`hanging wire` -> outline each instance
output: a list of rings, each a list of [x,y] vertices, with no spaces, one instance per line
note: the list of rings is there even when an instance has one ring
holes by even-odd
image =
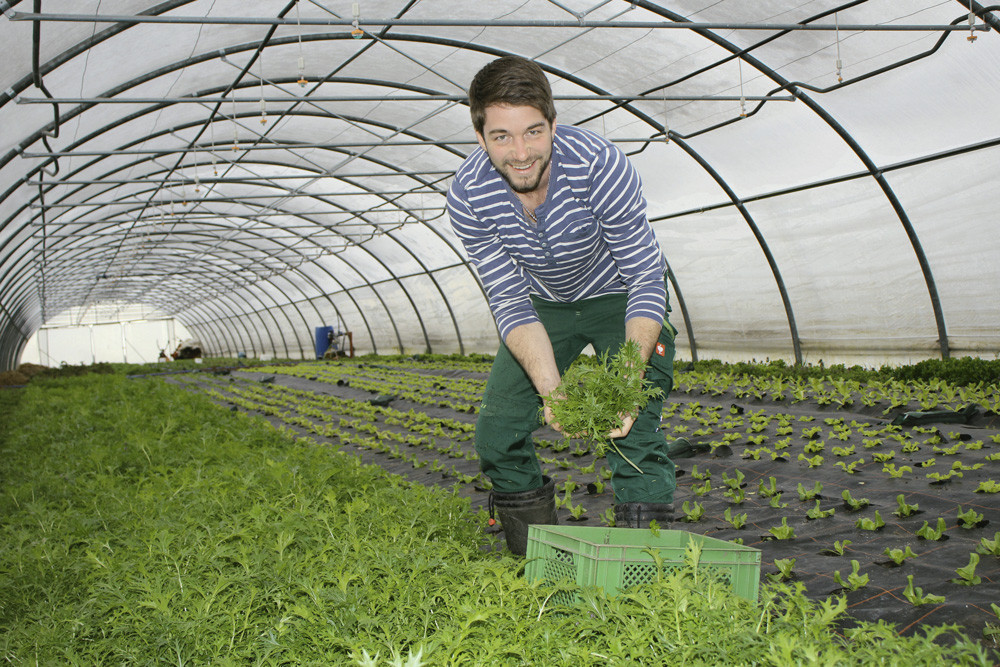
[[[303,51],[301,30],[300,3],[298,0],[295,5],[296,15],[296,20],[298,24],[298,49],[299,53],[298,58],[298,68],[299,78],[297,82],[300,86],[304,88],[308,82],[304,75],[305,61]]]
[[[668,122],[667,105],[666,94],[666,87],[663,90],[663,122],[664,142],[668,144],[670,143],[669,131]]]
[[[233,151],[239,151],[238,129],[236,107],[235,90],[233,90],[232,105],[232,114],[233,136]]]
[[[216,161],[214,127],[214,111],[209,121],[209,125],[212,149],[210,152],[212,165],[213,176],[218,177],[218,170]]]
[[[266,125],[267,121],[267,114],[264,90],[263,54],[265,49],[261,48],[258,55],[260,90],[260,125]]]
[[[740,86],[740,108],[741,110],[740,117],[743,118],[747,117],[746,106],[742,68],[742,58],[737,58],[739,70]]]
[[[836,49],[836,71],[838,82],[843,82],[842,71],[842,64],[840,48],[839,25],[839,18],[838,13],[835,13],[835,27]]]
[[[197,146],[192,144],[193,151],[192,152],[193,159],[194,179],[194,191],[196,194],[200,192],[201,187],[198,170],[198,165]]]

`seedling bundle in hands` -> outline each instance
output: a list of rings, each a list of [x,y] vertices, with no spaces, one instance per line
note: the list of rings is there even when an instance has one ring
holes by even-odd
[[[555,422],[560,425],[563,433],[593,441],[598,456],[603,455],[608,444],[621,453],[607,434],[623,426],[623,416],[634,415],[651,399],[663,393],[644,378],[642,371],[645,365],[638,343],[630,340],[625,342],[617,353],[609,359],[607,351],[599,356],[597,365],[576,363],[564,374],[560,386],[546,397]]]

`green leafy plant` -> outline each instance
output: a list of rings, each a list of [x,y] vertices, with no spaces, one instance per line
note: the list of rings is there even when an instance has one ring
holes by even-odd
[[[810,454],[817,454],[823,452],[825,449],[825,442],[819,440],[815,440],[806,443],[803,447],[804,452]]]
[[[823,486],[821,482],[817,481],[812,489],[806,489],[802,483],[797,484],[798,497],[801,501],[806,502],[816,499],[821,493]]]
[[[982,580],[980,576],[976,575],[975,571],[980,561],[980,557],[978,553],[971,553],[969,564],[956,570],[960,578],[950,580],[954,583],[961,585],[971,586],[980,584]]]
[[[603,525],[610,526],[616,526],[614,508],[613,506],[607,508],[601,516],[601,521]]]
[[[790,559],[777,559],[773,562],[778,571],[776,574],[769,574],[768,577],[771,581],[786,581],[790,579],[794,576],[793,569],[796,561],[795,557]]]
[[[723,471],[722,477],[724,484],[731,489],[737,489],[741,487],[745,478],[745,476],[743,472],[737,469],[734,476],[730,477]]]
[[[707,467],[704,472],[699,472],[697,463],[692,466],[691,474],[690,472],[692,478],[704,481],[711,478],[711,472]]]
[[[857,470],[858,466],[863,465],[866,461],[862,458],[861,458],[849,463],[842,461],[837,461],[836,465],[842,468],[843,471],[848,474],[855,474]]]
[[[856,521],[856,527],[862,530],[875,531],[884,527],[885,523],[880,515],[877,509],[874,514],[874,520],[863,516]]]
[[[758,495],[762,497],[770,497],[778,493],[776,479],[774,476],[770,476],[768,481],[766,484],[762,479],[758,486]]]
[[[1000,557],[1000,532],[997,532],[992,540],[985,537],[981,538],[979,545],[977,547],[977,552],[986,555],[991,555]]]
[[[769,502],[770,507],[778,509],[783,508],[788,506],[788,503],[781,503],[782,493],[778,493],[770,497]]]
[[[980,483],[978,487],[975,491],[977,493],[996,493],[1000,492],[1000,484],[995,481],[991,479]]]
[[[918,538],[933,541],[941,540],[945,533],[947,527],[945,519],[941,518],[938,518],[936,526],[932,528],[929,524],[929,521],[924,521],[923,525],[916,533]]]
[[[607,438],[607,434],[622,426],[622,415],[634,414],[651,399],[660,395],[662,391],[639,375],[643,365],[639,344],[629,339],[610,359],[607,353],[599,355],[597,364],[577,363],[571,366],[563,376],[561,383],[546,399],[554,419],[566,433],[577,435],[593,442],[598,455],[602,455],[608,445],[618,449],[614,441]],[[637,466],[618,450],[619,454],[637,470]]]
[[[724,516],[725,520],[731,524],[735,529],[743,529],[748,517],[747,513],[737,514],[733,513],[730,507],[725,508]]]
[[[960,522],[961,527],[965,529],[972,529],[977,527],[984,519],[984,515],[976,512],[972,509],[963,512],[960,505],[957,517]]]
[[[682,510],[685,515],[681,520],[687,522],[696,522],[700,520],[704,514],[705,510],[703,506],[698,502],[694,502],[692,506],[689,506],[689,501],[683,501]]]
[[[812,457],[807,457],[803,454],[801,452],[798,456],[798,460],[806,462],[810,468],[819,467],[823,462],[823,456],[818,454]]]
[[[904,494],[899,494],[896,498],[898,506],[897,510],[892,513],[895,515],[902,518],[910,516],[919,510],[919,504],[909,504],[905,502]]]
[[[851,560],[852,571],[848,576],[846,582],[842,577],[839,570],[835,571],[833,580],[843,588],[850,591],[854,591],[867,586],[869,579],[869,574],[860,575],[860,563],[856,560]]]
[[[787,517],[782,517],[781,525],[769,528],[769,532],[775,537],[773,538],[780,540],[793,539],[795,535],[794,527],[788,525],[787,521]]]
[[[853,511],[858,511],[863,509],[869,505],[870,501],[866,498],[857,499],[853,498],[849,490],[848,489],[844,489],[841,495],[844,503],[846,507]]]
[[[723,495],[731,500],[732,503],[737,504],[742,504],[745,499],[745,493],[743,488],[739,487],[735,487],[726,490]]]
[[[691,489],[693,493],[697,496],[703,496],[707,494],[711,491],[712,487],[711,480],[706,479],[702,484],[698,485],[692,485]]]
[[[833,551],[838,555],[843,556],[847,548],[853,542],[850,540],[845,540],[841,541],[834,541]]]
[[[810,519],[816,519],[830,517],[835,513],[835,509],[831,508],[827,510],[822,510],[820,506],[821,501],[817,499],[815,507],[807,512],[807,517]]]
[[[963,478],[963,474],[961,471],[951,470],[947,473],[942,475],[941,473],[935,472],[929,473],[926,475],[926,479],[930,479],[932,484],[941,484],[949,481],[954,477]]]
[[[904,549],[893,548],[887,547],[884,552],[896,565],[900,565],[907,559],[916,557],[916,554],[911,549],[909,545],[906,545]]]
[[[903,592],[904,597],[912,604],[916,606],[927,604],[943,603],[945,600],[945,596],[934,595],[930,594],[924,595],[922,589],[913,585],[913,575],[907,575],[907,585]]]

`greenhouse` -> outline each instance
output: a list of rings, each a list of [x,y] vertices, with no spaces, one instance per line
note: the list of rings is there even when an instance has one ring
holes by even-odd
[[[528,56],[543,66],[551,81],[561,123],[594,129],[627,151],[642,175],[653,226],[670,267],[680,355],[697,358],[877,363],[994,354],[1000,347],[998,237],[991,233],[992,188],[1000,163],[993,111],[1000,106],[996,16],[975,2],[587,2],[472,3],[456,18],[447,3],[262,3],[251,12],[227,3],[4,3],[5,83],[0,94],[0,262],[0,366],[15,367],[27,341],[42,325],[71,309],[142,303],[181,322],[212,356],[311,356],[316,325],[350,330],[359,353],[492,352],[499,343],[483,293],[444,212],[448,181],[475,143],[464,95],[473,73],[503,52]]]
[[[468,1],[1,0],[0,108],[0,509],[0,654],[14,664],[131,662],[396,665],[479,664],[994,664],[1000,660],[1000,250],[994,190],[1000,174],[1000,7],[967,0],[568,0]],[[660,398],[646,396],[677,487],[663,522],[623,523],[623,478],[653,476],[621,450],[633,422],[611,409],[612,434],[568,430],[534,407],[534,446],[559,522],[530,522],[526,560],[515,554],[504,488],[480,441],[504,358],[520,364],[539,405],[572,392],[541,385],[505,328],[491,269],[463,224],[462,171],[486,154],[530,227],[538,210],[502,169],[477,123],[473,78],[507,55],[537,65],[551,88],[557,142],[596,136],[630,164],[667,304],[654,318],[676,348]],[[623,580],[600,555],[597,581],[575,578],[591,537],[598,552],[633,538]],[[590,346],[576,366],[582,377],[614,364]]]

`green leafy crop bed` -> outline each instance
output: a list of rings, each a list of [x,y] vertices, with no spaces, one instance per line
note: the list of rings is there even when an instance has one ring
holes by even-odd
[[[374,391],[349,386],[368,374],[357,367],[345,385],[319,375],[331,366],[302,365],[312,371],[311,390],[274,381],[275,375],[186,375],[185,389],[159,378],[133,379],[109,375],[48,380],[0,393],[0,657],[12,664],[541,664],[875,664],[991,664],[983,644],[932,627],[902,638],[886,624],[841,623],[847,603],[843,598],[811,602],[798,582],[766,585],[758,605],[730,595],[716,583],[693,585],[697,564],[609,600],[600,590],[583,591],[581,606],[553,605],[553,595],[567,586],[530,584],[521,576],[522,562],[500,555],[469,500],[485,482],[474,477],[469,424],[474,416],[476,373],[413,371],[433,381],[409,399],[382,408],[357,399],[383,392],[411,370],[373,368]],[[358,451],[458,486],[450,490],[415,484],[359,461]],[[442,469],[430,474],[420,462],[433,458]],[[244,410],[265,413],[270,421],[244,414]],[[336,392],[359,392],[352,400]]]

